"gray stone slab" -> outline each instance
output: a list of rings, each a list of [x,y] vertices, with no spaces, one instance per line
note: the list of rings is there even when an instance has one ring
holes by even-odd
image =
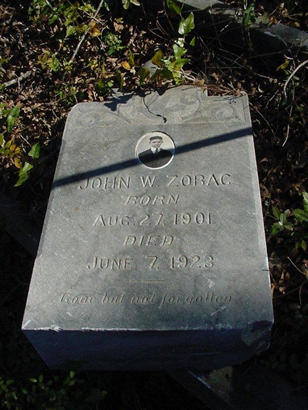
[[[166,91],[162,96],[152,93],[144,97],[124,95],[105,103],[82,103],[75,106],[68,116],[38,252],[34,267],[22,328],[26,335],[50,367],[70,366],[74,363],[82,368],[103,369],[129,369],[216,368],[241,362],[257,352],[267,348],[273,319],[266,249],[255,155],[247,97],[206,97],[200,88],[180,87]],[[157,142],[161,149],[157,159],[148,148]]]
[[[262,17],[257,17],[255,22],[252,22],[249,27],[251,38],[257,47],[264,49],[277,49],[284,50],[290,47],[299,48],[303,53],[307,53],[308,49],[308,33],[304,31],[282,24],[264,24]],[[211,18],[213,24],[218,26],[222,21],[223,25],[223,29],[219,36],[220,39],[229,40],[233,43],[242,43],[243,39],[242,30],[242,25],[243,17],[237,8],[230,7],[222,1],[216,0],[179,0],[179,2],[191,7],[197,11],[201,11],[207,13]],[[197,26],[204,27],[202,23],[198,21]],[[209,24],[205,22],[205,27]]]
[[[223,368],[206,373],[197,371],[181,371],[169,372],[169,375],[179,382],[180,384],[205,403],[207,407],[213,410],[258,410],[262,409],[267,410],[306,410],[308,407],[308,394],[307,389],[297,389],[280,375],[267,368],[256,365],[250,362],[239,366]]]

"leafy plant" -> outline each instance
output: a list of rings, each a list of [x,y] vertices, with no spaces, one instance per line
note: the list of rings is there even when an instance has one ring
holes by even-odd
[[[291,222],[287,220],[290,215],[290,210],[288,209],[281,213],[277,207],[273,207],[272,209],[273,215],[276,221],[278,221],[273,224],[271,231],[271,235],[275,235],[280,232],[286,230],[292,231],[293,230],[293,226]]]
[[[50,31],[50,25],[54,37],[58,43],[58,48],[56,52],[49,50],[45,50],[39,57],[38,61],[44,69],[48,68],[54,72],[62,70],[70,71],[72,67],[72,60],[64,54],[70,51],[71,37],[79,37],[84,36],[88,33],[91,38],[101,36],[101,31],[100,24],[95,18],[97,11],[91,0],[87,1],[82,0],[72,2],[68,0],[64,0],[60,2],[53,0],[32,0],[28,10],[30,21],[35,25],[39,25]],[[108,3],[105,1],[100,4],[100,11],[103,7],[107,11],[109,11]],[[61,58],[57,55],[60,54]]]
[[[298,249],[307,250],[308,229],[308,193],[303,191],[303,209],[298,208],[294,210],[292,216],[290,210],[286,210],[281,213],[277,207],[273,207],[273,216],[276,221],[272,226],[271,233],[272,235],[276,235],[284,231],[289,231],[293,240],[295,241],[295,248]]]
[[[184,65],[190,62],[190,60],[187,56],[188,46],[195,46],[195,38],[194,36],[187,45],[187,35],[191,33],[195,27],[193,11],[192,13],[191,11],[185,19],[182,14],[182,9],[175,1],[169,0],[165,2],[168,8],[176,13],[180,18],[178,29],[178,34],[181,35],[177,38],[172,46],[173,54],[164,58],[163,52],[159,49],[152,58],[152,63],[159,67],[154,76],[154,78],[161,77],[172,80],[177,84],[181,84],[184,80],[183,69]]]
[[[96,84],[97,91],[103,95],[108,95],[110,91],[114,85],[114,81],[112,79],[108,80],[99,79]]]
[[[50,50],[44,50],[44,52],[38,57],[38,61],[43,69],[49,68],[52,71],[57,72],[60,68],[61,65],[60,62],[57,57],[57,53],[51,53]]]
[[[5,108],[3,103],[0,107],[0,111],[2,119],[5,122],[4,127],[4,133],[0,135],[0,154],[13,162],[16,167],[20,168],[22,164],[21,161],[21,156],[22,152],[20,147],[14,142],[14,137],[10,136],[16,124],[20,114],[20,110],[19,106],[15,106],[11,109]]]
[[[37,143],[35,144],[34,144],[28,154],[28,155],[34,159],[38,159],[40,155],[40,145],[41,144]]]
[[[194,14],[191,12],[185,20],[183,17],[182,17],[180,22],[178,32],[182,35],[186,35],[190,33],[195,27],[194,20]]]
[[[256,20],[255,8],[255,4],[253,0],[248,6],[247,2],[244,7],[243,20],[243,25],[245,29],[249,28]]]
[[[87,13],[90,14],[95,12],[95,10],[91,3],[82,1],[71,2],[66,0],[59,2],[44,0],[32,0],[28,10],[30,21],[35,24],[38,24],[45,21],[50,25],[58,24],[65,29],[64,36],[68,36],[83,33],[88,27],[83,20],[83,13]],[[108,9],[108,5],[107,3],[103,5]]]
[[[0,134],[0,154],[6,158],[13,163],[15,167],[19,169],[18,174],[18,180],[14,186],[17,187],[23,184],[29,177],[29,173],[33,166],[30,162],[28,162],[20,147],[15,143],[15,137],[12,137],[11,134],[16,124],[20,114],[20,107],[15,105],[12,109],[8,109],[2,104],[0,107],[0,109],[2,120],[5,120],[6,125],[6,129],[3,134]],[[39,143],[35,143],[31,148],[27,155],[34,161],[39,158],[40,152],[40,147]]]
[[[66,104],[64,105],[70,106],[76,103],[77,103],[78,99],[77,96],[83,97],[82,96],[82,92],[78,91],[77,87],[72,85],[68,85],[64,84],[64,85],[60,87],[61,88],[57,90],[56,94],[60,99],[62,101]]]
[[[18,179],[15,185],[13,186],[17,187],[22,185],[29,177],[29,173],[34,166],[34,165],[26,161],[25,162],[22,167],[20,167],[18,175]],[[28,151],[28,156],[32,158],[35,160],[39,158],[40,154],[40,145],[39,143],[35,143],[31,148],[29,152]]]
[[[122,4],[124,8],[124,9],[128,9],[132,4],[136,6],[140,6],[140,2],[137,0],[122,0]]]
[[[14,163],[17,168],[20,168],[20,163],[19,156],[21,152],[21,148],[17,146],[16,145],[13,141],[14,140],[10,140],[6,142],[4,141],[3,134],[0,134],[0,153],[5,156],[13,160]]]
[[[123,46],[120,38],[118,35],[112,32],[108,32],[103,38],[104,43],[106,44],[108,48],[107,55],[111,55],[120,51],[126,48],[127,47]]]
[[[249,51],[252,52],[254,48],[250,30],[251,25],[255,22],[257,17],[255,11],[255,4],[254,0],[244,0],[244,7],[242,21],[243,33],[243,37],[247,45]]]
[[[57,375],[47,378],[42,374],[22,381],[22,384],[12,379],[6,379],[0,376],[0,404],[2,409],[9,409],[20,410],[28,408],[39,409],[61,410],[69,408],[80,409],[87,409],[98,408],[106,396],[107,392],[102,389],[93,387],[81,392],[80,386],[84,381],[77,378],[74,371],[70,371],[69,374],[61,377]]]
[[[139,80],[138,84],[141,86],[145,83],[146,79],[150,77],[150,73],[149,69],[142,67],[140,67],[138,71],[138,76]]]
[[[29,173],[30,171],[33,167],[33,165],[27,162],[25,162],[22,168],[20,168],[18,175],[18,179],[15,185],[13,186],[17,187],[22,185],[29,177]]]
[[[12,130],[20,113],[20,109],[18,106],[14,106],[8,113],[7,118],[7,131],[10,133]]]
[[[303,196],[303,209],[298,209],[298,208],[294,210],[294,215],[296,219],[300,222],[308,222],[308,193],[304,191]]]

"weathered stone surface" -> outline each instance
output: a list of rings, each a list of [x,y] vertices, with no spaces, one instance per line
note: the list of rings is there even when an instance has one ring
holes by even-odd
[[[267,347],[273,320],[266,250],[256,164],[247,97],[206,97],[200,88],[180,87],[160,95],[153,93],[145,97],[126,95],[105,103],[83,103],[75,106],[68,117],[38,253],[33,272],[22,329],[48,365],[53,367],[78,365],[82,368],[113,369],[213,368],[240,362]],[[167,153],[158,167],[150,168],[138,160],[154,141]]]
[[[308,33],[304,31],[282,24],[264,24],[263,17],[257,17],[255,22],[251,22],[249,26],[250,34],[255,45],[261,47],[266,50],[270,49],[283,50],[292,47],[300,48],[302,52],[307,53],[308,49]],[[223,37],[226,41],[228,38],[233,42],[242,43],[242,23],[243,17],[237,8],[230,7],[222,1],[216,0],[178,0],[182,3],[197,10],[206,12],[210,15],[212,23],[218,26],[221,21],[227,34]],[[225,29],[228,23],[229,27],[226,31]],[[197,24],[200,30],[200,23]]]
[[[250,365],[244,364],[237,366],[218,369],[208,372],[201,372],[197,370],[183,371],[173,371],[168,374],[181,384],[188,390],[206,404],[206,407],[212,410],[258,410],[262,409],[267,410],[306,410],[308,406],[308,394],[307,390],[298,390],[287,380],[272,370],[257,364],[248,363]]]

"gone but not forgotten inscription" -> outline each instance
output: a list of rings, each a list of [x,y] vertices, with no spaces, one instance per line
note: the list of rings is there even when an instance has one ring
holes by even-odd
[[[105,103],[84,103],[75,105],[68,117],[38,253],[33,272],[22,329],[48,365],[52,367],[78,366],[83,369],[165,369],[193,367],[207,369],[238,363],[267,347],[273,320],[266,250],[256,164],[247,97],[206,97],[199,88],[179,87],[160,96],[154,92],[146,97],[124,95]]]

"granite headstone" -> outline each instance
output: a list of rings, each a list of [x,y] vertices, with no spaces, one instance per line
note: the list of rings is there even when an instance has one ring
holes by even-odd
[[[207,97],[200,88],[186,86],[168,90],[162,95],[152,93],[145,96],[124,95],[103,103],[80,103],[73,108],[67,119],[59,158],[31,282],[22,327],[24,332],[47,364],[52,368],[77,366],[82,369],[167,369],[190,368],[212,369],[241,362],[268,347],[273,318],[267,257],[255,154],[247,96]]]

